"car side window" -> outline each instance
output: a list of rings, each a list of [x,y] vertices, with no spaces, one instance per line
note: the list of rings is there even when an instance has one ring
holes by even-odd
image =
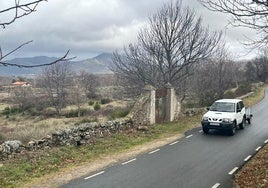
[[[237,112],[241,111],[239,103],[237,103],[236,106],[236,112]]]
[[[240,108],[243,109],[244,107],[244,105],[242,101],[240,101],[239,104],[240,104]]]

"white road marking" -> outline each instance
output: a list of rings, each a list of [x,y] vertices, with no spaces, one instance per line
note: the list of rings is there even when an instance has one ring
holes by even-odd
[[[256,151],[258,151],[262,148],[261,147],[260,145],[257,149],[256,147]]]
[[[238,169],[238,167],[235,167],[235,168],[231,170],[228,174],[231,175],[235,173]]]
[[[250,155],[244,159],[245,162],[249,160],[252,156]]]
[[[203,131],[204,130],[200,130],[199,133],[202,133]]]
[[[95,174],[88,177],[84,178],[85,180],[95,177],[104,173],[106,171],[102,171],[100,172]]]
[[[216,183],[215,185],[210,188],[218,188],[220,185],[220,183]]]
[[[176,144],[180,141],[175,141],[175,142],[168,144],[171,146]]]
[[[264,143],[267,144],[268,142],[268,138],[267,141],[266,139]]]
[[[187,139],[193,136],[194,135],[190,135],[186,137]]]
[[[152,154],[157,152],[161,150],[160,149],[156,149],[156,150],[149,152],[149,154]]]
[[[132,162],[136,160],[136,158],[132,159],[121,164],[124,165],[125,165]]]

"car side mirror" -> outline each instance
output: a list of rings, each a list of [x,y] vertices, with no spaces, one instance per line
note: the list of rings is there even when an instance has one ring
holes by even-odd
[[[241,110],[241,109],[237,109],[237,113],[242,111]]]
[[[210,107],[205,108],[209,111],[210,109]]]

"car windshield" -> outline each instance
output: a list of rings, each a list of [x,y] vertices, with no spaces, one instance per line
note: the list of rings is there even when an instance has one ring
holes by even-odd
[[[214,111],[227,112],[235,112],[235,105],[234,103],[226,102],[214,102],[210,108],[210,111]]]

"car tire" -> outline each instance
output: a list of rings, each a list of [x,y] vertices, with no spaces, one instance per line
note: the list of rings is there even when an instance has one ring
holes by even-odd
[[[207,128],[203,127],[203,130],[204,134],[208,134],[209,132],[209,128]]]
[[[232,128],[230,130],[230,135],[233,136],[235,135],[236,131],[236,122],[234,122]]]
[[[241,124],[239,126],[240,129],[244,129],[245,127],[246,122],[246,118],[244,117]]]

